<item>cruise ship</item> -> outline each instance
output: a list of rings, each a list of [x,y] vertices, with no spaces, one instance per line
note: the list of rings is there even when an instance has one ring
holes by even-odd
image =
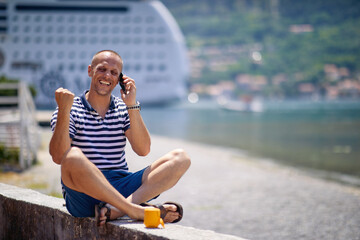
[[[135,79],[137,86],[137,96],[139,101],[144,104],[166,104],[183,98],[186,94],[186,82],[189,75],[189,69],[184,38],[175,20],[168,10],[160,1],[153,0],[25,0],[0,0],[0,74],[12,79],[18,79],[34,86],[37,91],[35,102],[38,109],[50,109],[56,107],[54,92],[59,87],[65,87],[77,95],[90,87],[90,79],[87,74],[87,67],[90,63],[93,55],[100,50],[109,49],[117,51],[122,57],[124,62],[123,73]],[[115,95],[119,96],[120,89],[118,85],[114,91]]]

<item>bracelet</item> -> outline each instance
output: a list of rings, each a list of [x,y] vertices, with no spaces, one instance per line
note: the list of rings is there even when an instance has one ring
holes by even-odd
[[[139,102],[137,100],[137,104],[136,105],[128,106],[125,108],[128,110],[134,110],[138,109],[141,110],[141,107]]]

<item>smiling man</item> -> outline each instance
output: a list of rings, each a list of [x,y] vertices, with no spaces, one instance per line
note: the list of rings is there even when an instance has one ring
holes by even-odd
[[[49,150],[54,162],[61,165],[61,182],[67,209],[75,217],[88,217],[95,216],[98,224],[102,225],[107,221],[126,215],[134,219],[144,219],[144,207],[150,206],[146,202],[174,186],[190,166],[190,160],[187,154],[181,149],[173,150],[143,169],[135,173],[129,172],[125,156],[125,146],[127,138],[135,153],[141,156],[146,156],[150,151],[151,139],[140,113],[140,106],[136,99],[136,85],[134,79],[124,75],[123,80],[125,91],[120,90],[121,98],[113,96],[112,92],[119,82],[119,77],[123,67],[123,62],[119,54],[111,50],[104,50],[95,54],[88,68],[88,74],[91,79],[90,89],[84,92],[81,96],[75,97],[71,91],[62,88],[56,89],[55,98],[58,106],[51,120],[53,135],[50,142]],[[183,212],[182,206],[174,202],[168,202],[162,205],[157,205],[165,222],[177,222],[181,220]]]

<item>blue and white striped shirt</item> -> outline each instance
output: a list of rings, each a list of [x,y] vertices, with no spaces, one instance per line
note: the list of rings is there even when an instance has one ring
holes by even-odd
[[[126,138],[124,133],[130,126],[129,116],[124,103],[120,98],[111,96],[111,101],[109,109],[106,114],[104,119],[95,111],[87,101],[85,97],[86,91],[79,97],[75,97],[74,100],[70,115],[69,134],[72,140],[72,146],[79,147],[88,159],[96,165],[101,170],[116,170],[129,171],[125,157],[125,152]],[[58,108],[52,115],[51,124],[52,131],[54,131],[56,125]]]

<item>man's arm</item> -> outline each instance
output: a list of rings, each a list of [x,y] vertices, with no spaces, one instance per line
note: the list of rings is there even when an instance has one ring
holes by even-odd
[[[60,88],[55,91],[55,96],[58,107],[57,121],[53,135],[50,141],[49,148],[50,155],[52,156],[54,163],[61,164],[62,159],[65,153],[70,149],[71,145],[71,140],[69,136],[69,132],[70,112],[72,104],[73,104],[74,94],[66,89]]]
[[[128,110],[130,121],[130,127],[125,133],[125,135],[129,141],[135,153],[136,153],[140,156],[145,156],[150,152],[151,140],[150,135],[144,123],[140,113],[140,110],[136,110],[135,109],[131,110]]]
[[[135,109],[131,109],[133,110],[128,110],[130,121],[130,129],[126,130],[125,135],[129,141],[131,145],[134,152],[141,156],[146,156],[150,152],[150,148],[151,142],[150,135],[144,123],[139,110]],[[127,106],[131,106],[136,104],[136,90],[135,81],[128,76],[124,75],[123,77],[126,90],[126,95],[122,89],[121,91],[121,95],[124,102]]]

